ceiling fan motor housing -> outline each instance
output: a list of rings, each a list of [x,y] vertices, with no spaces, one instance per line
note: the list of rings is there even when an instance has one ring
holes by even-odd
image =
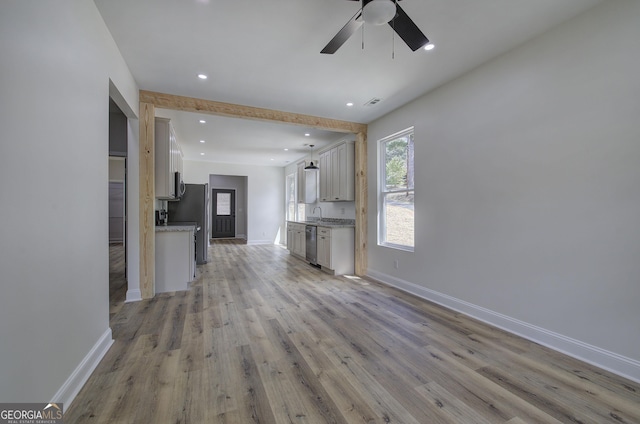
[[[396,4],[390,0],[363,0],[362,16],[365,23],[375,25],[384,25],[393,19],[396,14]]]
[[[322,54],[333,54],[365,23],[379,25],[388,23],[396,33],[400,36],[410,49],[414,52],[429,43],[429,40],[406,13],[398,3],[399,0],[362,0],[362,7],[332,39],[321,51]]]

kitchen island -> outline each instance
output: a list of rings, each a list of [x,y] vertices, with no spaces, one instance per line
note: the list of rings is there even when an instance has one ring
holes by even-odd
[[[196,267],[195,260],[195,234],[198,229],[196,223],[181,223],[179,224],[159,225],[155,227],[156,234],[155,249],[155,292],[157,293],[187,290],[190,284],[195,278]]]

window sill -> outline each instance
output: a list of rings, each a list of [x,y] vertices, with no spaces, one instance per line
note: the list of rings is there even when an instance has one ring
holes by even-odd
[[[378,243],[378,246],[388,248],[410,252],[414,252],[414,246],[409,246],[401,245],[390,243]]]

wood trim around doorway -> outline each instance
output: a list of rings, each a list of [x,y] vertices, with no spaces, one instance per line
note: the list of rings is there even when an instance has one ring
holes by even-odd
[[[139,94],[140,110],[140,127],[139,131],[140,159],[140,285],[142,299],[147,299],[155,296],[155,235],[154,204],[155,196],[154,177],[155,173],[154,162],[154,128],[155,108],[194,112],[222,116],[283,123],[338,132],[356,134],[355,165],[356,180],[355,269],[357,275],[364,276],[367,269],[367,163],[366,155],[367,149],[367,125],[364,124],[248,106],[238,105],[208,100],[140,90]]]
[[[155,294],[155,220],[154,216],[155,202],[155,105],[141,102],[140,107],[139,144],[139,203],[140,267],[140,285],[141,297],[145,299],[152,298]]]

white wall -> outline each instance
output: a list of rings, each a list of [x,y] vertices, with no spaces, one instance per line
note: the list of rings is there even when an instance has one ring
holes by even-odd
[[[313,204],[308,204],[306,207],[306,217],[314,216],[319,217],[320,215],[320,211],[316,210],[313,214],[314,207],[318,206],[321,208],[321,214],[323,218],[354,219],[355,219],[355,202],[317,202]]]
[[[108,305],[108,135],[110,80],[128,104],[137,109],[137,87],[92,0],[44,0],[37,3],[16,1],[2,2],[0,7],[0,120],[2,131],[0,150],[0,179],[12,184],[1,184],[0,193],[3,200],[0,224],[0,277],[3,283],[0,304],[0,402],[70,402],[91,367],[111,341]],[[137,133],[130,143],[137,146]]]
[[[243,176],[247,176],[247,244],[260,244],[279,243],[281,235],[285,232],[284,221],[284,168],[280,167],[239,165],[184,160],[184,183],[204,184],[209,182],[209,174]]]
[[[369,179],[369,274],[521,333],[640,381],[640,307],[640,124],[640,56],[637,49],[640,36],[640,1],[609,1],[369,125],[368,173],[377,175],[377,140],[415,124],[416,196],[416,229],[415,254],[376,246],[376,181]],[[401,267],[397,270],[391,265],[397,259]]]

